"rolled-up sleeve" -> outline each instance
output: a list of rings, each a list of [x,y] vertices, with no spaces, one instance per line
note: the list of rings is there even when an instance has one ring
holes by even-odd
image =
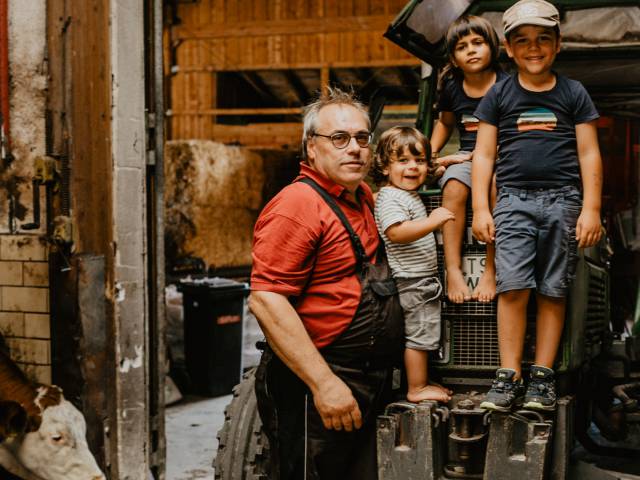
[[[293,218],[277,213],[270,213],[260,217],[255,227],[252,252],[253,264],[251,278],[251,289],[279,293],[286,296],[296,296],[300,294],[307,283],[313,268],[315,255],[316,235],[311,227]]]

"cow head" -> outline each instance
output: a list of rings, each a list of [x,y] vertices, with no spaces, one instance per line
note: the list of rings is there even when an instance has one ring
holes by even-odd
[[[86,440],[86,424],[83,416],[70,402],[61,397],[60,402],[56,405],[47,406],[42,412],[39,428],[24,435],[21,442],[17,443],[11,449],[15,459],[31,473],[43,480],[105,480],[104,474],[100,470],[88,447]]]

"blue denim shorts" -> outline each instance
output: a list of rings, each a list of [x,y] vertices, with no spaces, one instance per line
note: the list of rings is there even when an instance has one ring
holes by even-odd
[[[496,231],[496,257],[497,293],[514,290],[535,288],[542,295],[561,298],[566,296],[571,282],[575,276],[577,256],[576,223],[582,207],[581,192],[574,185],[559,188],[545,189],[523,189],[507,187],[500,188],[497,201],[493,214]]]

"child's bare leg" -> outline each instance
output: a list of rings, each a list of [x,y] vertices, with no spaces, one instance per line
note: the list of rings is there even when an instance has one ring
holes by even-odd
[[[508,368],[516,371],[515,379],[521,378],[521,366],[526,328],[526,315],[527,305],[530,293],[529,289],[515,290],[502,293],[498,295],[497,317],[498,319],[498,336],[501,364],[501,368]]]
[[[479,280],[477,285],[472,294],[472,298],[481,302],[490,302],[496,297],[496,281],[495,258],[495,244],[487,244],[486,249],[486,261],[484,271]],[[497,191],[495,176],[495,174],[492,181],[492,186],[490,196],[490,207],[492,211],[496,203]]]
[[[543,295],[537,294],[536,344],[535,365],[544,366],[552,369],[554,363],[561,337],[564,323],[566,300],[565,298],[556,298]]]
[[[463,275],[461,267],[462,263],[461,252],[464,233],[466,225],[466,204],[469,192],[468,186],[452,178],[444,185],[442,206],[454,213],[455,219],[444,224],[442,229],[443,235],[444,258],[446,271],[447,295],[450,301],[454,303],[462,303],[471,299],[471,293]]]
[[[428,384],[428,372],[427,368],[428,356],[428,351],[416,350],[408,348],[405,351],[405,363],[408,385],[407,399],[412,402],[419,402],[424,400],[447,401],[451,398],[443,387]]]

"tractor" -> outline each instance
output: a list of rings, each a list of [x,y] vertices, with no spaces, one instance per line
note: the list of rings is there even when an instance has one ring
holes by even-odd
[[[558,405],[556,412],[514,411],[510,413],[490,412],[479,407],[499,364],[495,302],[452,304],[442,299],[442,346],[430,363],[433,377],[455,392],[447,406],[428,401],[416,404],[401,400],[404,391],[398,389],[398,401],[389,405],[377,421],[378,474],[380,480],[502,479],[639,478],[627,475],[640,475],[640,208],[638,201],[640,150],[640,11],[637,0],[554,0],[561,13],[563,46],[554,66],[557,71],[584,83],[602,116],[598,124],[605,174],[603,222],[608,233],[598,245],[580,251],[576,275],[568,300],[564,331],[556,362]],[[434,123],[434,105],[438,76],[445,62],[444,36],[449,24],[463,14],[483,15],[501,32],[501,16],[514,0],[411,0],[386,30],[385,36],[421,60],[417,114],[397,106],[399,86],[381,87],[370,103],[370,114],[376,133],[396,124],[413,124],[429,137]],[[248,371],[234,392],[219,439],[218,453],[214,463],[216,479],[269,479],[269,445],[261,427],[253,389],[253,371]],[[473,238],[469,205],[462,263],[467,281],[473,287],[484,267],[486,246]],[[535,352],[535,303],[530,304],[523,360],[530,366]],[[440,205],[440,190],[425,188],[420,192],[429,212]],[[440,274],[444,279],[441,244],[439,240]],[[450,140],[449,153],[456,150],[455,139]],[[501,58],[509,71],[507,58]]]

